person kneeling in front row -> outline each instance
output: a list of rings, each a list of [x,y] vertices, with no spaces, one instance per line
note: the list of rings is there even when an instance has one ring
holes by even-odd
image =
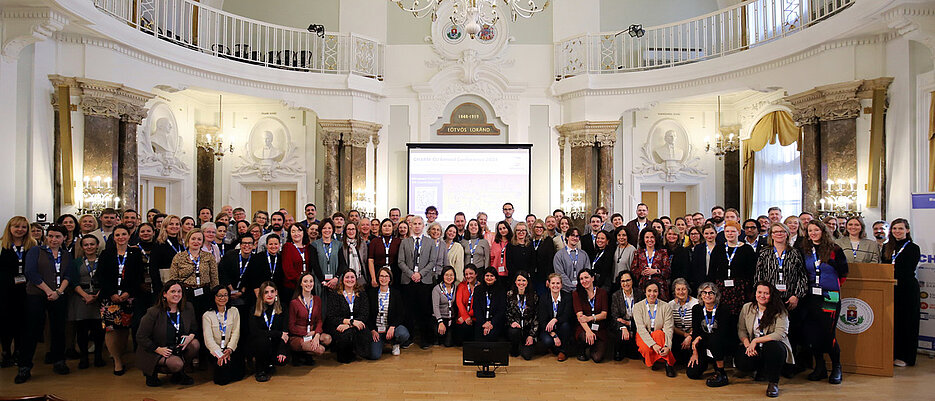
[[[668,303],[658,299],[660,288],[656,282],[649,282],[645,287],[645,299],[637,303],[633,308],[633,312],[637,333],[637,344],[639,351],[643,356],[647,366],[651,367],[660,360],[665,361],[665,372],[668,377],[675,377],[675,366],[676,360],[671,348],[673,337],[674,318],[671,308]]]
[[[184,372],[185,365],[198,355],[200,344],[195,338],[195,334],[198,330],[198,321],[195,317],[193,306],[184,299],[182,285],[177,280],[169,280],[163,287],[161,297],[156,305],[148,309],[141,321],[137,336],[137,364],[146,376],[146,385],[154,387],[162,384],[156,375],[161,372],[172,373],[171,382],[187,385],[193,384],[194,380]]]
[[[258,382],[265,382],[270,380],[271,376],[275,371],[274,365],[284,366],[287,360],[288,348],[286,344],[288,340],[287,324],[279,298],[278,290],[273,282],[267,281],[260,284],[254,315],[251,320],[250,332],[252,337],[252,351],[255,358],[255,377]]]
[[[315,276],[309,272],[300,275],[298,291],[289,306],[289,346],[296,354],[294,364],[300,361],[307,365],[315,365],[313,357],[322,355],[325,351],[325,347],[331,343],[331,336],[323,333],[322,304],[321,298],[313,294],[316,282]]]
[[[373,310],[367,323],[369,327],[372,338],[370,353],[364,356],[374,361],[382,356],[384,345],[388,343],[392,344],[392,355],[400,355],[400,346],[410,340],[410,334],[407,328],[402,325],[404,318],[404,311],[403,299],[398,291],[390,287],[393,277],[391,267],[383,266],[377,273],[377,279],[379,287],[372,292],[372,298],[369,309]]]
[[[764,376],[769,382],[766,393],[767,397],[776,397],[780,394],[778,384],[780,372],[784,363],[793,364],[794,360],[790,344],[788,340],[788,315],[778,292],[773,285],[767,282],[759,282],[755,288],[755,302],[746,303],[742,308],[738,324],[738,335],[742,343],[737,352],[734,359],[736,367],[742,371],[757,371],[757,376]]]

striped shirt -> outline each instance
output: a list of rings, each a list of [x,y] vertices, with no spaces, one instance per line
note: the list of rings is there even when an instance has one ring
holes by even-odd
[[[698,303],[698,299],[690,296],[688,300],[683,306],[679,305],[678,300],[674,299],[668,302],[673,312],[674,323],[674,327],[680,329],[686,333],[691,332],[692,326],[692,308]]]

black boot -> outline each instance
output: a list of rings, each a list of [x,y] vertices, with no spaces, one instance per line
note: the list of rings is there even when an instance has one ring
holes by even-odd
[[[152,374],[154,375],[146,375],[146,385],[150,387],[158,387],[162,385],[161,381],[156,374]]]
[[[31,375],[31,369],[26,367],[20,367],[18,373],[13,381],[17,384],[21,384],[24,383],[30,379]]]
[[[819,381],[824,379],[828,377],[827,369],[823,360],[816,358],[814,371],[807,376],[809,381]]]
[[[612,358],[616,361],[620,361],[624,359],[624,357],[622,351],[623,350],[616,349],[614,353],[614,358]]]
[[[665,366],[665,370],[666,376],[672,378],[676,377],[676,372],[674,366],[667,364]]]
[[[828,379],[829,383],[834,384],[841,384],[842,380],[842,368],[840,364],[832,365],[831,373]]]
[[[720,368],[716,368],[714,376],[706,380],[706,385],[709,387],[721,387],[729,384],[729,379],[724,370]]]

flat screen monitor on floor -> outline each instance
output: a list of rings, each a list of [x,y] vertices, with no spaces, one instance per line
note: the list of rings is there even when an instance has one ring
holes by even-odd
[[[494,230],[496,222],[503,219],[502,205],[510,201],[514,207],[513,218],[522,222],[530,209],[530,159],[531,145],[408,144],[408,207],[411,214],[423,214],[427,206],[433,205],[439,209],[438,222],[446,224],[451,223],[456,212],[464,212],[468,221],[482,211],[488,213],[488,225]]]

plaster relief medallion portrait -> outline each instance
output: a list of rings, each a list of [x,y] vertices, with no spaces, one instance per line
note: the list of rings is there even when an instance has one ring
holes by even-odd
[[[184,144],[182,136],[179,135],[178,124],[169,106],[163,103],[158,103],[150,109],[149,117],[140,124],[138,135],[138,150],[140,167],[144,170],[148,169],[163,176],[167,176],[188,171],[188,168],[182,160]]]
[[[677,181],[681,176],[700,176],[705,174],[700,168],[700,158],[695,153],[687,132],[679,122],[669,117],[656,122],[650,130],[649,134],[641,150],[641,166],[636,167],[634,172],[639,175],[648,176],[656,175],[662,178],[667,182]]]
[[[291,175],[304,172],[303,163],[297,152],[298,148],[292,143],[286,126],[279,119],[267,117],[261,119],[255,124],[248,137],[241,157],[242,165],[234,170],[234,174],[249,174],[256,173],[263,181],[271,181],[279,174]]]

